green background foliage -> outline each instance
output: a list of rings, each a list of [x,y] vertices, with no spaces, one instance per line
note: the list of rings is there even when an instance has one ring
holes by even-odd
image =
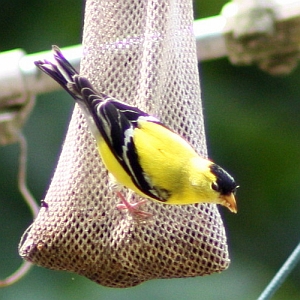
[[[66,272],[53,271],[35,266],[24,279],[10,287],[0,290],[0,299],[8,300],[23,299],[104,299],[176,299],[229,299],[256,299],[269,281],[299,241],[300,217],[299,185],[300,179],[300,123],[299,112],[300,108],[299,67],[290,75],[283,77],[272,77],[253,67],[233,67],[226,58],[208,62],[202,62],[199,66],[208,145],[210,157],[230,171],[241,186],[238,192],[238,214],[234,215],[220,207],[227,231],[232,262],[229,269],[220,274],[187,279],[153,280],[136,287],[127,289],[113,289],[100,286],[82,277]],[[52,43],[62,47],[81,43],[84,3],[79,1],[2,0],[0,15],[0,51],[22,48],[29,53],[50,49]],[[73,103],[64,91],[38,96],[35,108],[24,129],[29,145],[28,172],[28,184],[36,199],[43,199],[54,170],[71,114]],[[18,145],[11,145],[0,148],[0,277],[4,278],[16,269],[22,261],[17,253],[17,246],[23,232],[31,222],[31,216],[17,189]],[[298,266],[273,299],[300,299],[300,267]],[[195,0],[195,19],[218,14],[226,2],[221,0],[207,1]]]

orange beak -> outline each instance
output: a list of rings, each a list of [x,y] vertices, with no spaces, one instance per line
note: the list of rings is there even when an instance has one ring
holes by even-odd
[[[224,195],[220,196],[221,202],[220,204],[228,208],[231,212],[236,213],[237,213],[237,207],[235,197],[233,193],[229,194],[231,195]]]

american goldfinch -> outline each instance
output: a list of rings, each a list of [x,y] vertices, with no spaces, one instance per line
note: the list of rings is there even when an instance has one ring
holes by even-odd
[[[78,74],[68,61],[64,57],[57,46],[53,46],[55,63],[46,60],[35,62],[36,66],[57,81],[75,100],[80,106],[86,118],[90,130],[95,138],[100,155],[107,169],[115,178],[117,182],[144,197],[166,204],[184,205],[198,203],[211,203],[220,204],[226,207],[232,212],[237,213],[235,197],[237,186],[233,178],[226,171],[216,164],[198,155],[188,142],[166,126],[157,119],[136,107],[127,104],[103,93],[96,91],[87,78]],[[119,192],[118,194],[122,199],[124,207],[136,209],[137,204],[130,204]]]

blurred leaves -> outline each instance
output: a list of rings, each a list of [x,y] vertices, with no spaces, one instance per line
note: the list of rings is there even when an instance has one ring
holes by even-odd
[[[0,31],[1,39],[0,50],[3,51],[21,47],[29,53],[36,52],[48,49],[53,44],[57,44],[61,47],[81,43],[81,38],[84,2],[85,1],[77,1],[67,0],[61,1],[57,0],[49,1],[25,0],[2,0],[0,14]]]

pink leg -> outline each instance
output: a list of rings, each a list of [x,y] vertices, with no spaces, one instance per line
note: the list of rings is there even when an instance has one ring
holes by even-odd
[[[146,199],[132,204],[128,202],[121,192],[118,191],[116,192],[118,196],[121,199],[122,203],[117,205],[117,208],[120,209],[127,209],[130,213],[131,215],[140,217],[144,218],[148,218],[152,216],[152,214],[145,212],[137,208],[141,205],[147,202],[147,200]]]

